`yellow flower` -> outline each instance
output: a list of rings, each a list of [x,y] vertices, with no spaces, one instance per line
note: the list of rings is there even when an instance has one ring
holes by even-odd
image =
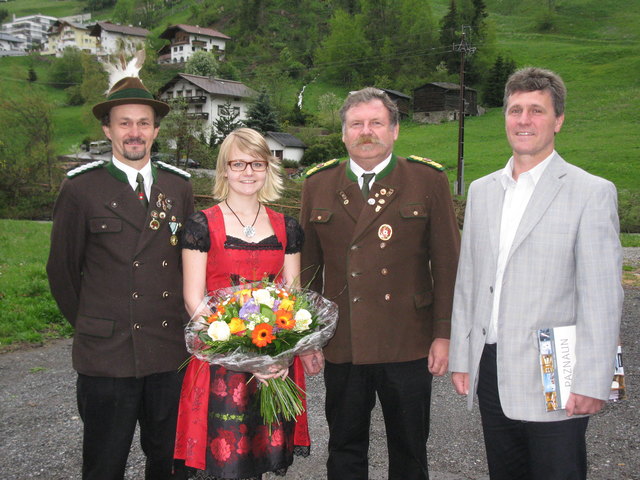
[[[280,303],[279,305],[279,309],[282,310],[290,311],[293,309],[294,303],[291,299],[287,298],[283,298]]]
[[[229,323],[230,331],[231,334],[236,334],[240,332],[242,332],[247,329],[246,328],[244,322],[241,318],[235,317],[233,317]]]
[[[251,289],[244,289],[237,292],[238,299],[238,303],[242,306],[251,298]]]

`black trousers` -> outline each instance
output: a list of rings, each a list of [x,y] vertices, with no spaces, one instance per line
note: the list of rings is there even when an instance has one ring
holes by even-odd
[[[478,397],[490,476],[491,480],[586,480],[587,465],[585,436],[589,418],[583,417],[551,422],[528,422],[509,419],[505,416],[500,403],[497,379],[496,344],[485,346],[481,360],[478,387]]]
[[[389,456],[389,480],[428,480],[428,473],[426,443],[428,438],[432,375],[428,371],[427,358],[409,362],[362,365],[326,363],[324,373],[326,392],[325,410],[330,432],[327,468],[328,480],[368,480],[368,455],[371,412],[375,405],[377,393],[382,409],[385,423]]]
[[[138,378],[122,378],[96,377],[79,374],[77,381],[77,399],[79,412],[84,424],[82,480],[121,480],[124,476],[125,468],[136,426],[139,421],[140,427],[141,446],[146,456],[145,476],[146,480],[183,479],[184,471],[173,473],[173,454],[175,439],[178,403],[180,394],[182,374],[175,372],[169,372]]]

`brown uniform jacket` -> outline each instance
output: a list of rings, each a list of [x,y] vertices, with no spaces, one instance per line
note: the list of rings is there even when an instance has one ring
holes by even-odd
[[[183,328],[188,319],[183,303],[180,247],[172,241],[172,235],[193,211],[192,189],[188,179],[163,167],[152,166],[154,180],[146,213],[123,173],[110,163],[92,167],[64,181],[54,209],[50,254],[47,267],[51,291],[62,313],[75,329],[72,355],[74,368],[84,375],[114,377],[137,377],[176,370],[187,356]]]
[[[323,351],[327,360],[336,363],[366,364],[411,361],[427,357],[432,338],[449,338],[453,293],[459,250],[459,235],[446,174],[426,164],[393,156],[390,165],[376,177],[367,203],[346,160],[334,167],[326,167],[308,177],[304,185],[301,219],[306,238],[302,256],[302,282],[339,305],[339,320],[336,333]]]

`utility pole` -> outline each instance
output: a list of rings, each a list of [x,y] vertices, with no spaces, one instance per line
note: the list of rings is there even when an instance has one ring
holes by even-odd
[[[465,96],[464,77],[465,55],[472,55],[477,49],[469,45],[466,40],[465,33],[465,29],[470,29],[470,26],[462,26],[461,40],[459,44],[453,44],[453,51],[459,51],[461,56],[460,65],[460,75],[459,118],[458,145],[457,177],[455,187],[455,193],[460,196],[464,195],[464,130]]]

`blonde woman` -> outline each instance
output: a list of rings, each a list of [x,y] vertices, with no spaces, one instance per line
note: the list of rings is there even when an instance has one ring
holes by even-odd
[[[266,207],[263,203],[276,200],[280,196],[283,186],[279,161],[272,156],[265,140],[256,130],[241,128],[231,133],[222,143],[217,162],[217,172],[213,194],[221,203],[194,214],[185,224],[183,236],[183,264],[185,305],[190,315],[195,313],[206,292],[229,286],[265,279],[282,280],[290,286],[297,281],[300,271],[300,253],[304,237],[298,222]],[[193,359],[186,371],[181,397],[175,457],[183,460],[197,479],[260,479],[263,473],[272,471],[283,476],[292,462],[294,452],[307,456],[310,445],[306,414],[299,417],[297,422],[283,422],[273,426],[271,434],[262,422],[255,399],[257,384],[251,373],[236,372]],[[304,376],[300,360],[296,358],[293,367],[276,375],[288,374],[304,389]],[[322,362],[321,353],[304,358],[305,362]]]

